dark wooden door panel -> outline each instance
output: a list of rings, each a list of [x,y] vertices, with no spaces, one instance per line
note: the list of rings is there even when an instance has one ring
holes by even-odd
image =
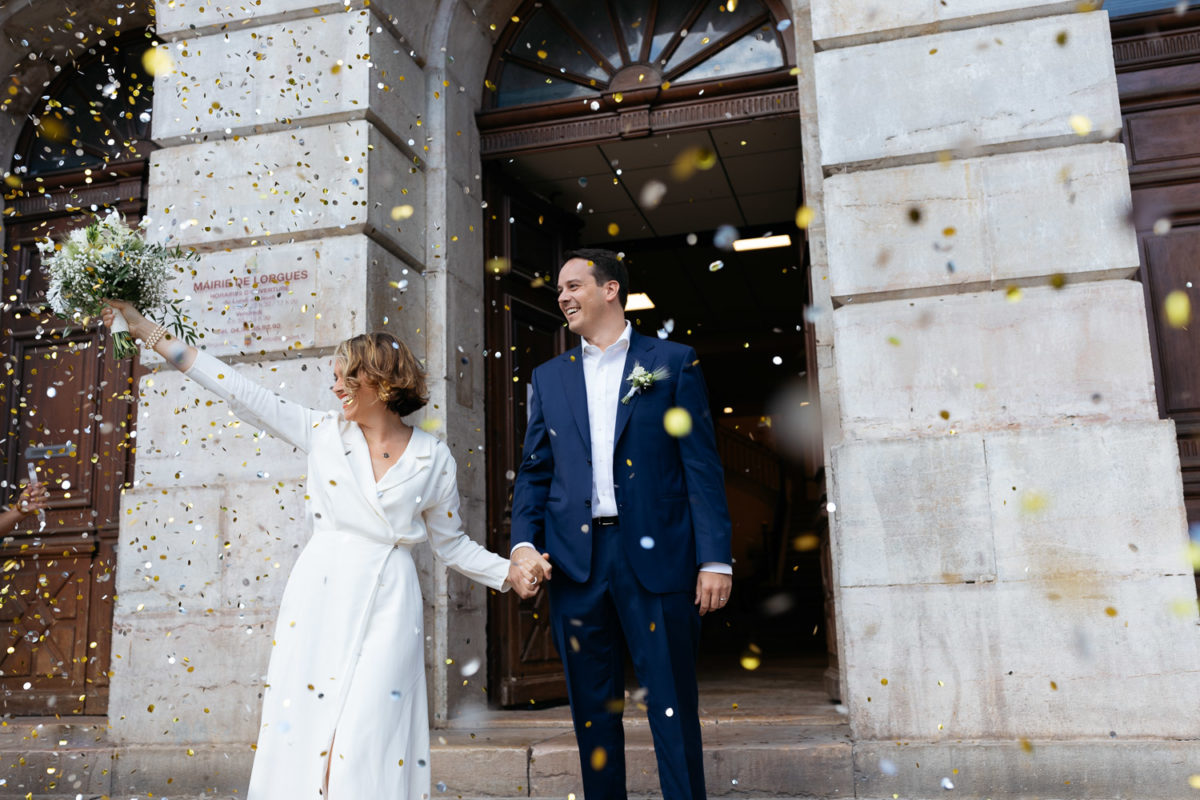
[[[1200,324],[1177,328],[1168,324],[1164,309],[1167,296],[1178,289],[1187,292],[1194,298],[1200,298],[1200,226],[1184,228],[1175,228],[1165,234],[1141,233],[1141,241],[1150,317],[1160,364],[1159,390],[1166,415],[1176,420],[1181,429],[1200,428],[1200,371],[1196,368],[1200,363]]]
[[[23,715],[106,713],[120,494],[132,465],[138,370],[135,360],[116,362],[108,352],[108,337],[93,323],[70,325],[39,312],[45,286],[34,241],[48,234],[57,237],[91,217],[65,213],[11,221],[7,227],[2,321],[0,387],[9,408],[0,449],[6,501],[15,497],[32,467],[51,495],[44,530],[33,516],[0,541],[0,713]]]
[[[553,275],[578,228],[578,223],[512,187],[505,187],[495,174],[489,174],[488,207],[485,232],[489,258],[498,258],[487,278],[488,334],[488,490],[489,548],[504,553],[510,545],[512,489],[528,418],[528,389],[534,367],[565,350],[569,339],[552,289]],[[522,603],[512,592],[490,598],[489,635],[490,692],[502,706],[517,706],[565,700],[566,693],[561,664],[550,634],[546,592]]]

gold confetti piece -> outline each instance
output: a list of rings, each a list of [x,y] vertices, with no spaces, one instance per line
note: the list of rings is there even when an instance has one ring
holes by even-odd
[[[687,409],[679,407],[673,407],[664,414],[663,423],[666,432],[672,436],[678,438],[686,437],[692,432],[692,418]]]
[[[1027,753],[1032,753],[1033,749],[1034,749],[1032,743],[1027,739],[1022,738],[1020,741],[1020,745],[1022,750]]]
[[[956,228],[952,226],[947,226],[949,227],[944,228],[942,232],[945,237],[953,237],[956,233]]]
[[[1092,124],[1090,119],[1084,115],[1074,114],[1069,119],[1070,126],[1075,133],[1080,136],[1087,136],[1092,130]]]
[[[1171,327],[1178,329],[1184,328],[1190,323],[1191,315],[1191,307],[1190,298],[1184,290],[1174,290],[1167,295],[1164,304],[1165,315],[1168,323]]]
[[[1064,30],[1059,32],[1056,37],[1057,44],[1061,46],[1065,46],[1067,42],[1069,37],[1068,32]]]
[[[1066,283],[1065,276],[1061,273],[1055,273],[1050,278],[1049,282],[1052,287],[1056,289],[1062,289]]]
[[[428,433],[432,433],[436,431],[440,428],[441,424],[440,420],[434,418],[431,418],[420,421],[419,427],[424,431]]]
[[[1194,774],[1188,777],[1188,782],[1189,786],[1193,789],[1200,790],[1200,774]]]
[[[545,50],[537,50],[537,57],[543,60],[548,57],[548,52]]]
[[[713,168],[717,162],[716,153],[707,148],[694,147],[683,150],[674,160],[671,169],[674,178],[681,181],[689,179],[697,170],[706,171]]]
[[[727,11],[730,13],[734,12],[737,8],[738,0],[727,0],[726,7]]]
[[[607,763],[607,754],[604,748],[598,747],[593,750],[590,759],[590,763],[593,770],[598,771],[603,770]]]
[[[901,342],[899,338],[895,336],[888,336],[886,342],[893,346],[900,346]]]
[[[740,658],[740,665],[745,669],[749,671],[755,670],[761,666],[761,653],[755,645],[751,645],[749,650],[743,653]]]
[[[1037,513],[1046,509],[1049,504],[1049,500],[1042,492],[1028,490],[1022,493],[1020,502],[1022,511],[1026,513]]]
[[[1009,286],[1006,290],[1006,299],[1010,302],[1019,302],[1022,298],[1022,290],[1016,286]]]
[[[507,258],[501,257],[493,257],[486,262],[486,269],[488,273],[495,275],[506,274],[510,268],[510,264]]]
[[[802,534],[794,538],[792,542],[792,546],[795,551],[802,552],[809,552],[817,549],[820,544],[820,539],[818,535],[811,533]]]
[[[616,222],[608,224],[607,229],[608,235],[614,237],[618,235],[620,231],[619,225]]]
[[[1109,606],[1104,609],[1106,615],[1110,617],[1114,617],[1118,616],[1118,612],[1116,608],[1111,606]]]
[[[1050,681],[1050,687],[1052,691],[1057,691],[1058,687],[1057,683],[1054,681]]]
[[[950,416],[950,412],[947,410],[941,410],[938,415],[944,420],[949,420]]]
[[[175,70],[174,60],[165,46],[163,47],[153,47],[146,50],[142,58],[143,67],[152,76],[164,76],[172,74]]]
[[[802,205],[797,209],[795,217],[795,223],[798,228],[803,229],[807,229],[813,220],[814,214],[813,210],[806,205]]]
[[[929,52],[930,55],[934,55],[938,52],[938,48],[932,48]]]
[[[414,212],[414,209],[412,205],[405,204],[393,207],[390,212],[391,219],[394,221],[399,221],[407,219],[413,216]]]
[[[882,678],[880,682],[882,686],[887,686],[889,682],[887,678]]]
[[[613,101],[620,104],[623,100],[623,93],[619,92],[615,92],[613,96]]]

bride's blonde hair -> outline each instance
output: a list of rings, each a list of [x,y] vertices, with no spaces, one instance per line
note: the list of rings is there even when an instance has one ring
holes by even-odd
[[[334,356],[341,366],[343,384],[352,395],[365,388],[373,389],[390,410],[400,416],[406,416],[424,407],[428,400],[424,373],[412,352],[403,342],[388,332],[373,332],[355,336],[339,344]]]

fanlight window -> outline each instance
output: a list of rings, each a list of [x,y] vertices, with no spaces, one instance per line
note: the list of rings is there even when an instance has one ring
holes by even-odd
[[[153,147],[150,143],[152,92],[153,80],[142,67],[141,56],[150,43],[140,40],[102,53],[53,89],[32,111],[33,121],[14,155],[12,169],[17,176],[32,177],[58,171],[103,167],[111,163],[144,158]]]
[[[495,105],[502,107],[594,96],[604,93],[673,85],[776,70],[786,65],[782,36],[791,21],[777,21],[760,0],[542,0],[528,8],[527,17],[517,16],[516,28],[504,50]]]

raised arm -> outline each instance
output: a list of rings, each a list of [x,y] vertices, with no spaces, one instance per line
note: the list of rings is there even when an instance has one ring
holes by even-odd
[[[309,451],[312,431],[325,414],[283,398],[242,376],[233,368],[166,333],[163,327],[147,319],[132,305],[124,301],[108,300],[109,306],[120,309],[134,338],[153,343],[153,350],[163,357],[165,361],[228,403],[238,418],[261,429],[305,452]],[[102,313],[105,325],[112,327],[113,313],[107,308]]]

